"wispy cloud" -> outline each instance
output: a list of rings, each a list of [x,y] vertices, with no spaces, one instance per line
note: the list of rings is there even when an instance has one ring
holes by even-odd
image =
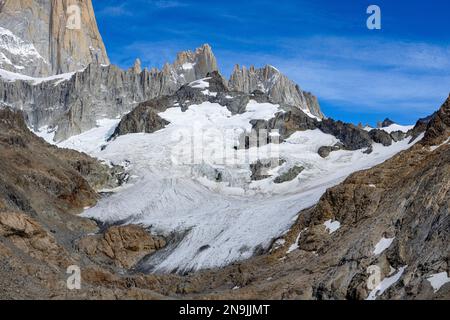
[[[159,10],[179,8],[188,6],[187,3],[175,0],[141,0],[141,5],[144,4],[145,6],[145,10],[140,10],[141,6],[137,5],[136,3],[130,2],[129,3],[125,2],[115,5],[110,5],[106,6],[98,12],[98,16],[113,17],[121,17],[128,16],[126,17],[136,16],[141,14]]]
[[[276,52],[271,54],[260,54],[253,52],[218,51],[219,61],[228,74],[235,63],[260,66],[267,64],[274,65],[303,88],[316,94],[321,101],[332,104],[336,111],[359,113],[411,115],[411,119],[416,119],[418,115],[426,115],[437,109],[450,92],[450,46],[416,42],[391,41],[378,39],[323,37],[284,39],[272,42]]]
[[[101,16],[117,17],[124,16],[129,16],[133,15],[133,14],[132,10],[128,9],[126,5],[126,3],[123,3],[119,5],[113,5],[104,7],[103,9],[98,12],[98,15]]]
[[[333,105],[333,112],[351,113],[355,114],[406,115],[411,114],[411,122],[420,115],[427,115],[435,110],[450,92],[450,60],[449,47],[423,43],[388,41],[376,42],[375,46],[371,40],[365,39],[350,40],[330,37],[322,37],[320,42],[315,38],[281,40],[272,44],[279,50],[272,54],[253,52],[235,51],[224,49],[215,50],[218,61],[225,76],[229,76],[234,64],[262,66],[269,64],[274,65],[304,89],[313,92],[322,101]],[[133,42],[121,51],[114,59],[123,61],[130,66],[135,57],[140,57],[145,65],[160,67],[166,62],[172,62],[179,51],[192,49],[203,44],[182,40],[175,42],[170,40],[154,42]]]
[[[160,0],[151,2],[157,7],[162,9],[175,8],[179,7],[183,7],[187,6],[187,4],[179,1],[171,0]]]

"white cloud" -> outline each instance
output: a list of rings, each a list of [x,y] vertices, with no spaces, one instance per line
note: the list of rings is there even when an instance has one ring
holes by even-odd
[[[130,16],[133,14],[131,10],[127,9],[125,3],[115,6],[107,6],[98,12],[98,15],[103,16],[119,17],[122,16]]]
[[[153,2],[157,7],[162,9],[180,7],[184,7],[188,5],[184,3],[179,1],[167,0],[160,0],[158,1],[153,1]]]
[[[235,63],[260,66],[267,64],[274,65],[303,88],[314,93],[320,100],[332,103],[343,111],[353,111],[359,113],[374,113],[393,112],[399,114],[426,114],[435,111],[447,97],[450,91],[450,47],[423,43],[406,42],[375,39],[348,39],[332,37],[313,37],[298,39],[284,39],[273,43],[280,53],[259,55],[252,52],[237,54],[228,51],[218,52],[219,60],[229,71]]]

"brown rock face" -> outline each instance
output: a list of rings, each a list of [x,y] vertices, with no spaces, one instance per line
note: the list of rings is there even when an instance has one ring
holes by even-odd
[[[64,248],[57,244],[56,240],[35,221],[25,214],[13,212],[4,212],[0,214],[0,236],[9,240],[15,247],[34,258],[51,264],[55,266],[66,267],[70,264],[70,259]]]
[[[27,212],[38,212],[42,211],[49,215],[60,210],[66,213],[79,213],[84,207],[95,205],[98,196],[93,188],[101,187],[114,186],[117,178],[108,166],[101,164],[96,160],[86,155],[70,150],[59,149],[46,143],[29,131],[20,112],[7,109],[0,109],[0,198],[10,208]]]
[[[10,71],[18,72],[33,76],[46,76],[74,71],[84,68],[90,63],[110,64],[102,39],[98,30],[94,12],[91,0],[43,0],[39,1],[29,0],[4,0],[0,12],[0,23],[2,27],[12,32],[15,37],[14,41],[19,41],[21,48],[35,49],[39,55],[30,56],[33,60],[23,64],[24,69],[16,70],[10,66]],[[7,50],[3,52],[12,62],[19,57],[9,56],[13,54]]]
[[[164,247],[166,243],[164,239],[150,235],[145,229],[135,225],[129,225],[125,226],[117,226],[109,228],[103,235],[89,236],[81,240],[78,245],[81,251],[83,251],[94,260],[99,261],[106,260],[112,261],[116,266],[127,269],[132,268],[138,262],[147,255],[152,253]]]
[[[449,138],[450,134],[450,95],[449,97],[439,110],[433,117],[428,125],[425,136],[421,144],[428,145],[436,145],[442,143]]]

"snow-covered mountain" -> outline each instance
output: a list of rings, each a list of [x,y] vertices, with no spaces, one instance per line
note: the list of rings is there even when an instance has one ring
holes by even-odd
[[[166,62],[161,71],[155,68],[143,70],[139,59],[130,70],[123,70],[110,64],[102,39],[98,31],[91,0],[79,2],[81,30],[77,30],[67,27],[70,15],[70,1],[45,0],[41,1],[3,0],[0,7],[0,99],[3,104],[25,111],[29,125],[36,130],[48,130],[56,132],[55,139],[59,141],[93,128],[99,119],[119,117],[133,109],[137,104],[159,96],[170,95],[174,93],[184,84],[204,78],[209,72],[218,71],[218,64],[210,46],[206,44],[193,51],[181,51],[172,64]],[[229,81],[230,88],[247,93],[261,89],[266,92],[274,103],[289,103],[319,118],[323,117],[316,97],[302,90],[273,67],[267,67],[258,71],[238,75],[235,71]],[[250,85],[240,85],[244,82]]]
[[[82,215],[110,224],[120,223],[139,224],[149,227],[152,233],[164,236],[169,242],[168,246],[141,263],[141,269],[159,272],[184,272],[207,268],[222,267],[235,261],[245,259],[269,248],[273,241],[288,231],[301,210],[314,205],[326,190],[342,181],[353,172],[371,167],[412,146],[408,138],[385,146],[372,140],[366,131],[347,124],[319,120],[304,113],[294,106],[272,103],[267,93],[249,94],[228,89],[218,73],[213,73],[209,77],[185,85],[172,96],[160,98],[144,103],[122,119],[105,119],[98,122],[98,127],[59,143],[60,147],[75,149],[115,164],[125,165],[131,177],[128,184],[116,190],[103,190],[110,195]],[[250,134],[251,130],[262,130],[264,121],[269,140],[249,148],[243,135]],[[319,154],[320,148],[342,146],[324,158]],[[294,114],[297,124],[296,130],[290,130]],[[346,135],[328,134],[323,131],[335,132],[337,128]],[[262,172],[260,163],[269,163]],[[366,138],[368,146],[361,144]]]
[[[142,68],[139,58],[127,71],[110,64],[95,22],[91,1],[77,1],[82,7],[82,23],[90,26],[77,34],[66,28],[69,0],[0,0],[0,253],[0,290],[8,297],[48,296],[53,298],[122,297],[156,298],[195,294],[217,299],[223,291],[226,297],[242,298],[373,299],[394,292],[395,297],[435,297],[437,290],[448,297],[448,256],[448,170],[450,122],[450,97],[437,113],[417,122],[416,126],[401,126],[387,119],[377,128],[357,126],[325,117],[315,96],[303,90],[274,67],[236,67],[227,81],[220,73],[210,45],[179,53],[174,62],[163,65],[162,70]],[[79,265],[83,271],[83,289],[69,293],[62,278],[68,265]],[[367,266],[378,264],[385,278],[372,292],[367,291]],[[404,285],[392,290],[402,278]]]

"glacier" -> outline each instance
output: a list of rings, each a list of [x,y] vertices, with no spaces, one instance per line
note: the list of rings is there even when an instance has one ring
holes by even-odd
[[[166,128],[150,134],[142,133],[128,134],[111,141],[107,141],[121,119],[105,119],[98,121],[97,127],[60,143],[59,147],[76,149],[113,164],[125,164],[131,176],[129,183],[119,188],[100,200],[95,207],[86,209],[82,216],[110,224],[124,223],[145,225],[151,232],[172,239],[167,247],[145,260],[141,267],[148,271],[160,273],[173,272],[183,273],[203,269],[222,267],[237,261],[249,258],[270,247],[273,241],[283,236],[295,222],[301,210],[315,205],[327,189],[343,181],[347,176],[356,171],[366,169],[383,162],[397,153],[410,147],[406,139],[386,147],[374,143],[372,154],[365,154],[362,150],[333,152],[325,160],[316,153],[321,146],[331,146],[340,141],[334,137],[317,130],[298,131],[275,147],[271,144],[252,150],[235,150],[235,142],[240,132],[251,129],[251,119],[270,119],[281,109],[275,104],[250,102],[245,113],[233,115],[224,107],[218,104],[206,102],[198,105],[192,105],[184,112],[178,107],[170,108],[158,115],[171,123]],[[249,162],[268,157],[263,149],[272,147],[285,162],[270,171],[273,176],[259,181],[250,181],[251,171],[248,163],[240,161],[251,155]],[[190,163],[179,150],[189,146],[191,139],[201,139],[207,150],[194,149],[193,153],[202,153],[201,162]],[[285,172],[295,165],[306,168],[294,180],[276,185],[273,180],[279,174]],[[225,132],[223,150],[214,150],[216,138],[204,132]],[[218,161],[221,153],[216,151],[234,152],[239,161],[229,164]],[[221,171],[221,181],[213,178],[216,171]]]

